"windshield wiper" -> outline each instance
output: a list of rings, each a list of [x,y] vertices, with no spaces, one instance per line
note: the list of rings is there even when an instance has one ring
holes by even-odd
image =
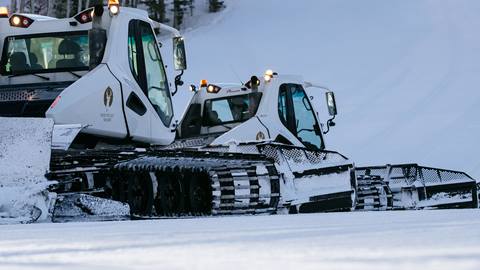
[[[233,127],[228,126],[225,124],[220,124],[221,126],[227,128],[229,130],[233,129]]]
[[[73,75],[78,78],[82,78],[82,76],[72,71],[66,71],[69,73]]]
[[[14,74],[9,76],[9,78],[15,77],[24,76],[30,75],[35,76],[42,79],[49,81],[51,79],[48,77],[32,73],[25,73],[23,74]]]

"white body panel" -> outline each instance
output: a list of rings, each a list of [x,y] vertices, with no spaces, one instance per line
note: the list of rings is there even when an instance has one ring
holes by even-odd
[[[263,134],[268,137],[268,131],[265,126],[262,125],[256,117],[254,117],[242,124],[234,128],[228,132],[218,137],[212,144],[217,145],[227,144],[233,141],[238,142],[254,142],[259,140],[257,138],[259,133]]]
[[[106,65],[99,65],[95,70],[89,73],[64,90],[61,94],[57,104],[46,112],[46,117],[54,119],[56,124],[65,124],[78,123],[85,127],[83,131],[90,134],[121,139],[127,137],[127,132],[122,110],[122,100],[121,96],[120,85],[109,71]],[[110,101],[105,104],[105,93],[107,89],[111,89],[113,94]]]

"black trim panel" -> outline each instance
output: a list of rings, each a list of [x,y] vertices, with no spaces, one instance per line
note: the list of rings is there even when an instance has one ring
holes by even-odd
[[[139,115],[142,116],[147,112],[147,109],[143,103],[137,95],[133,92],[131,92],[127,100],[126,105],[126,106]]]

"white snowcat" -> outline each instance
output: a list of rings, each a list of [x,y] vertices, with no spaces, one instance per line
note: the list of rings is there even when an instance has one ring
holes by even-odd
[[[477,182],[462,172],[423,167],[413,164],[355,168],[353,162],[337,152],[326,150],[324,136],[333,125],[337,111],[333,92],[305,81],[299,76],[279,75],[269,70],[261,78],[254,76],[244,85],[208,84],[205,80],[198,86],[189,86],[195,93],[185,115],[179,123],[174,121],[172,97],[183,84],[181,77],[187,65],[184,41],[177,30],[151,20],[146,12],[129,8],[121,8],[117,1],[110,0],[107,7],[99,6],[86,10],[71,18],[57,19],[29,14],[8,14],[5,9],[0,9],[0,46],[3,50],[0,70],[0,217],[28,222],[52,215],[55,221],[97,216],[108,219],[118,215],[144,218],[172,216],[301,213],[329,211],[411,209],[430,207],[478,207]],[[173,33],[174,63],[180,74],[174,78],[173,87],[168,81],[156,36],[160,32]],[[320,123],[319,100],[314,93],[325,90],[330,119],[325,126]]]

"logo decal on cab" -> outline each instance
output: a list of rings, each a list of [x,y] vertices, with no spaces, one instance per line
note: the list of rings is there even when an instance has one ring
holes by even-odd
[[[104,97],[104,105],[107,107],[111,107],[113,103],[113,90],[109,87],[105,90]]]

